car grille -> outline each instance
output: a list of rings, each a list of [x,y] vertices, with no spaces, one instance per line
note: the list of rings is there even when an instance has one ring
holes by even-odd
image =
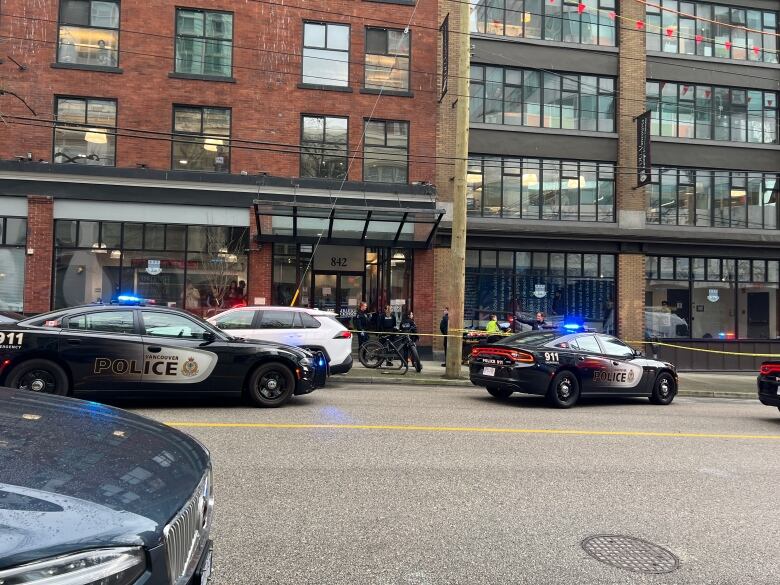
[[[195,568],[195,564],[199,560],[194,553],[202,549],[203,541],[208,539],[213,508],[213,500],[211,492],[211,470],[203,478],[195,492],[185,505],[163,531],[171,585],[177,585],[188,580]]]

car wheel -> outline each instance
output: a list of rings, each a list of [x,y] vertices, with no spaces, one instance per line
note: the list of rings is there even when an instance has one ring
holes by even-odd
[[[359,360],[364,367],[373,369],[380,367],[385,360],[385,348],[383,344],[377,341],[368,341],[360,348],[359,355]]]
[[[417,348],[414,344],[410,348],[410,353],[413,364],[417,373],[421,372],[423,368],[422,365]]]
[[[505,400],[509,398],[514,392],[513,390],[499,387],[500,386],[488,386],[487,391],[494,397],[501,400]]]
[[[575,404],[579,399],[580,391],[579,383],[576,377],[572,372],[566,371],[560,371],[553,379],[547,393],[546,397],[549,404],[558,408],[569,408]]]
[[[65,371],[57,364],[48,360],[34,359],[22,363],[11,371],[7,383],[9,387],[23,389],[36,392],[66,396],[69,391],[69,382]]]
[[[295,388],[295,379],[291,370],[282,363],[272,362],[261,365],[255,370],[249,380],[248,394],[254,404],[263,407],[278,407],[289,401],[293,396]]]
[[[667,405],[672,402],[677,392],[676,383],[672,375],[666,372],[662,372],[656,379],[650,399],[651,403],[659,405]]]

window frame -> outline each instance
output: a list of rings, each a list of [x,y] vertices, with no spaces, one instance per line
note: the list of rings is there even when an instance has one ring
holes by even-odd
[[[301,177],[309,177],[309,175],[304,175],[303,168],[304,147],[326,149],[331,145],[343,146],[345,150],[344,160],[345,164],[344,173],[344,177],[325,177],[318,174],[315,178],[339,180],[348,180],[349,162],[350,157],[349,152],[349,132],[350,128],[349,119],[349,115],[340,116],[325,114],[320,114],[300,113],[300,144],[301,146],[299,158],[299,173]],[[323,141],[319,143],[320,146],[315,147],[307,146],[312,143],[304,139],[304,118],[318,118],[323,120]],[[346,120],[347,126],[345,138],[345,142],[341,144],[327,142],[327,119],[335,119]],[[321,153],[316,156],[325,156]]]
[[[171,107],[172,137],[170,149],[171,157],[171,170],[185,172],[230,173],[232,161],[232,139],[233,117],[233,108],[231,107],[204,105],[193,105],[174,102]],[[222,138],[226,140],[226,145],[228,157],[228,161],[224,170],[178,169],[174,167],[174,151],[177,136],[206,138],[211,137]],[[223,110],[229,112],[230,120],[228,134],[225,136],[209,135],[205,135],[203,131],[204,119],[204,113],[206,109]],[[184,131],[180,132],[176,130],[176,112],[177,108],[188,109],[199,109],[201,113],[200,123],[201,131],[199,134]]]
[[[91,128],[106,129],[106,135],[112,137],[114,142],[114,148],[113,163],[110,165],[95,165],[93,166],[117,167],[118,136],[117,131],[117,127],[119,116],[119,107],[117,98],[105,98],[89,96],[81,96],[61,94],[55,94],[53,107],[54,117],[54,123],[52,129],[52,143],[51,147],[52,159],[52,164],[79,164],[72,161],[68,162],[56,162],[56,133],[58,128],[70,128],[74,130],[84,129],[85,134]],[[115,115],[114,126],[104,126],[97,124],[92,125],[88,123],[90,101],[113,102]],[[79,100],[84,102],[85,108],[85,120],[83,125],[75,125],[69,122],[58,122],[60,100]]]
[[[174,31],[173,54],[173,74],[204,79],[205,80],[213,79],[218,80],[229,80],[233,78],[233,74],[235,51],[235,13],[231,11],[201,8],[191,8],[180,6],[174,6]],[[231,36],[230,43],[231,47],[230,56],[230,72],[226,75],[221,75],[210,73],[197,73],[181,72],[177,70],[178,59],[177,54],[178,38],[202,39],[205,45],[206,40],[219,41],[225,41],[221,39],[205,36],[205,13],[223,14],[231,15]],[[191,35],[183,35],[179,31],[179,20],[178,16],[180,11],[198,12],[204,14],[204,35],[199,37]],[[202,65],[205,66],[205,59]]]
[[[99,310],[90,310],[75,314],[69,315],[61,320],[61,328],[64,332],[73,333],[98,334],[107,334],[129,336],[140,336],[139,324],[135,310],[132,308],[112,310],[103,308]],[[100,314],[104,314],[121,313],[130,313],[132,320],[132,332],[123,332],[109,331],[94,329],[71,329],[70,326],[72,320],[91,315]]]
[[[89,0],[91,14],[92,2],[111,2],[116,4],[119,13],[118,18],[118,23],[116,28],[98,26],[70,24],[65,23],[63,19],[64,2],[60,0],[58,4],[57,31],[57,38],[54,49],[55,51],[55,63],[60,66],[100,70],[120,71],[121,46],[122,10],[122,0]],[[59,60],[60,46],[60,30],[62,26],[73,27],[77,28],[116,31],[117,35],[116,54],[116,65],[110,65],[104,66],[85,63],[68,63]]]
[[[352,31],[351,23],[322,21],[316,20],[303,19],[301,31],[301,83],[310,86],[318,86],[330,88],[350,88],[351,75]],[[317,81],[306,81],[305,66],[305,61],[306,57],[305,53],[307,49],[339,52],[348,54],[345,62],[347,74],[344,84],[332,83],[333,79],[326,78],[314,75],[309,75]],[[347,47],[346,51],[342,49],[328,49],[328,26],[342,26],[347,28],[348,34]],[[319,47],[307,47],[305,38],[307,24],[320,25],[325,26],[325,46],[321,48]]]
[[[384,92],[396,92],[407,93],[411,92],[412,60],[412,39],[411,28],[407,34],[403,29],[398,29],[389,27],[371,26],[364,26],[364,46],[363,81],[363,88],[370,90],[381,90]],[[399,58],[391,53],[389,45],[388,32],[399,32],[408,36],[408,54],[404,57],[407,61],[406,76],[406,82],[405,87],[399,88],[382,86],[381,88],[367,86],[367,60],[368,55],[378,55]],[[368,46],[368,36],[369,30],[381,30],[386,33],[387,49],[387,53],[369,53]]]
[[[180,339],[204,341],[206,337],[197,337],[189,336],[187,337],[175,335],[159,335],[148,332],[144,318],[144,313],[170,315],[182,318],[205,332],[209,332],[213,334],[214,332],[203,324],[189,317],[189,315],[183,312],[177,312],[162,310],[151,310],[142,307],[138,312],[138,316],[141,336],[153,338]]]
[[[378,184],[409,184],[410,180],[411,123],[409,120],[379,119],[367,117],[364,118],[363,163],[363,170],[362,174],[363,182]],[[401,147],[392,146],[388,146],[388,132],[387,123],[398,123],[406,125],[406,181],[403,183],[394,183],[383,181],[370,181],[366,179],[366,165],[368,158],[366,155],[366,149],[371,147],[393,149],[401,151]],[[365,126],[369,123],[384,123],[384,145],[368,144],[368,134]],[[372,160],[377,160],[373,157]]]

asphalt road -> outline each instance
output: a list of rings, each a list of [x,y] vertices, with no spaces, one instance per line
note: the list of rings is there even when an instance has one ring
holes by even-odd
[[[477,389],[349,385],[320,390],[277,410],[260,410],[216,401],[183,408],[160,403],[130,409],[179,426],[212,449],[217,504],[214,585],[267,584],[594,584],[641,583],[664,584],[776,584],[780,581],[780,413],[753,400],[679,398],[669,407],[652,406],[644,399],[592,401],[565,411],[547,409],[539,398],[516,396],[504,404]],[[615,568],[589,557],[579,545],[586,537],[601,534],[636,536],[666,548],[679,558],[679,568],[668,574],[648,575]]]

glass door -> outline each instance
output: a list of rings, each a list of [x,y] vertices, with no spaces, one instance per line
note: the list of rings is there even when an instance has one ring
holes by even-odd
[[[339,274],[338,302],[337,311],[340,321],[348,327],[353,317],[356,315],[359,304],[362,299],[363,291],[363,275],[359,275]]]
[[[314,274],[314,289],[313,302],[312,307],[327,311],[337,312],[338,286],[338,276],[335,274]]]

